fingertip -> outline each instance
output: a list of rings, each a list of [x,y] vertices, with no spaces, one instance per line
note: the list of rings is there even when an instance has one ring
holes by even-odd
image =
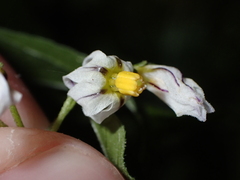
[[[23,178],[24,179],[70,179],[68,180],[77,179],[105,179],[103,180],[112,179],[110,180],[124,179],[116,168],[99,152],[85,143],[81,141],[66,135],[58,133],[36,129],[20,128],[0,128],[0,140],[2,144],[0,148],[0,155],[1,159],[0,164],[0,178],[11,179],[11,180]]]

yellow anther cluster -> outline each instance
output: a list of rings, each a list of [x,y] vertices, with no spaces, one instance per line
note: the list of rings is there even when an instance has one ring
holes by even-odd
[[[115,85],[118,90],[121,94],[130,95],[136,97],[138,97],[146,87],[146,86],[142,78],[139,74],[131,72],[125,71],[121,71],[121,72],[117,74],[115,81]]]

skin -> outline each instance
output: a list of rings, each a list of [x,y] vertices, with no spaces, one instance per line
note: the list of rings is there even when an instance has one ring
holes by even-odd
[[[22,93],[23,97],[20,103],[17,104],[18,111],[22,118],[25,128],[17,128],[8,110],[0,117],[0,119],[10,126],[8,127],[0,127],[0,140],[1,144],[0,149],[0,180],[10,179],[13,180],[28,180],[33,179],[38,180],[48,180],[52,179],[65,180],[77,180],[81,179],[94,180],[122,180],[124,179],[117,169],[99,152],[87,144],[75,138],[56,132],[52,132],[45,130],[49,125],[47,118],[39,107],[34,99],[19,77],[1,56],[0,61],[4,63],[4,69],[7,73],[10,87]]]

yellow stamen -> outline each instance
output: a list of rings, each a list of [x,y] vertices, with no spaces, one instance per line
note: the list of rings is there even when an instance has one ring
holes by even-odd
[[[121,94],[130,95],[136,97],[138,97],[146,87],[146,86],[142,78],[139,74],[131,72],[125,71],[121,71],[123,72],[118,73],[115,80],[115,85],[118,90]]]

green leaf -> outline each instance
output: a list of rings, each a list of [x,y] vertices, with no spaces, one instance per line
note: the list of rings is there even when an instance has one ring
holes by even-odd
[[[75,50],[71,48],[57,43],[51,40],[42,37],[18,32],[2,28],[0,28],[0,52],[3,53],[4,52],[11,57],[11,62],[14,67],[21,69],[21,73],[28,77],[33,83],[42,85],[58,89],[66,89],[62,82],[62,76],[82,65],[82,61],[86,55]]]
[[[126,132],[124,126],[118,118],[114,115],[113,115],[108,118],[101,124],[100,125],[91,120],[91,124],[96,134],[99,141],[104,154],[122,173],[127,178],[131,180],[134,180],[134,178],[130,176],[125,165],[124,160],[124,156],[126,141]]]

